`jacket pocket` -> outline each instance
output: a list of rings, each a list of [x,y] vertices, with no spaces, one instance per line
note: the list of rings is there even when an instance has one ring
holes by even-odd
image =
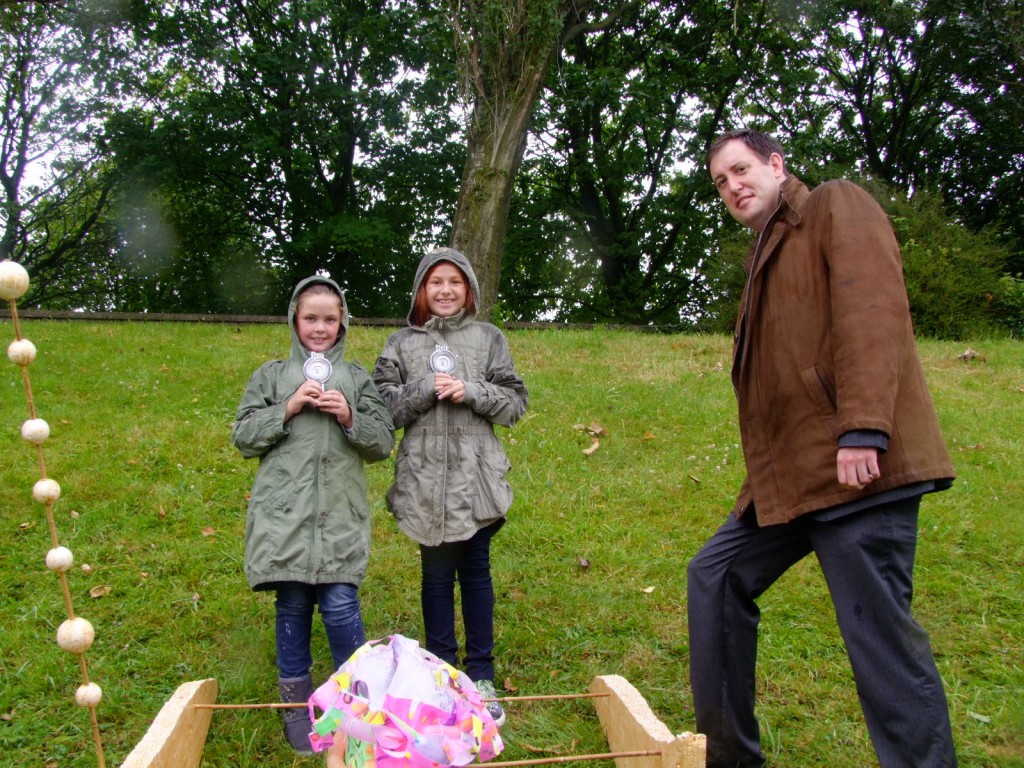
[[[506,512],[511,505],[513,496],[511,487],[507,481],[507,475],[511,468],[511,464],[502,450],[483,450],[478,456],[478,471],[476,479],[477,503],[473,504],[474,518],[480,522],[492,521]]]
[[[803,370],[801,374],[802,381],[811,401],[819,413],[827,415],[833,415],[837,412],[835,388],[817,365]]]
[[[430,497],[422,498],[424,492],[424,477],[427,470],[427,435],[409,432],[400,443],[395,458],[394,481],[385,494],[389,509],[397,520],[403,520],[408,517],[411,508],[421,507],[428,508],[430,504]]]

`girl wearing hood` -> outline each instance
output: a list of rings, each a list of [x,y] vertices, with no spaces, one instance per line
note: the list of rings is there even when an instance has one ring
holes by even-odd
[[[414,280],[408,326],[390,335],[372,373],[396,427],[405,430],[396,455],[394,482],[387,493],[387,503],[401,530],[419,545],[422,565],[421,596],[426,650],[458,668],[454,591],[455,581],[459,582],[465,639],[464,670],[485,698],[494,699],[494,590],[490,570],[490,540],[503,524],[513,496],[506,477],[511,466],[492,425],[513,426],[525,412],[529,400],[525,383],[515,372],[506,338],[496,326],[476,320],[477,279],[468,260],[461,252],[446,247],[428,253],[420,262]],[[487,706],[499,727],[506,720],[501,704],[493,700]]]
[[[357,591],[367,571],[371,522],[363,464],[388,458],[394,445],[394,428],[386,407],[366,370],[342,357],[349,319],[343,292],[333,280],[315,275],[298,283],[287,310],[292,345],[288,359],[268,361],[253,374],[242,398],[232,433],[232,441],[245,458],[259,457],[259,465],[249,502],[246,526],[245,570],[252,590],[276,590],[276,653],[282,702],[306,702],[313,691],[310,642],[314,607],[319,606],[336,670],[365,640]],[[287,741],[298,753],[311,754],[309,717],[304,709],[283,709]]]

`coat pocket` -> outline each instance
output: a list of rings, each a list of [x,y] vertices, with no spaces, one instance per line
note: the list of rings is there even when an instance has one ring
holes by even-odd
[[[476,486],[477,503],[473,504],[474,518],[480,522],[489,522],[503,515],[511,505],[513,498],[512,490],[506,478],[512,466],[502,450],[497,450],[483,450],[478,456],[478,471],[476,479]]]
[[[837,409],[836,402],[835,387],[821,370],[819,366],[816,365],[801,371],[801,378],[805,388],[816,410],[823,415],[835,415]]]

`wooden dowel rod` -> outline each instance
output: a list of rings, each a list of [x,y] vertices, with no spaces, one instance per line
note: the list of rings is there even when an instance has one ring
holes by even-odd
[[[617,752],[583,755],[564,756],[549,758],[540,758],[516,761],[497,762],[489,761],[480,764],[489,768],[513,768],[519,766],[528,766],[561,763],[590,760],[603,760],[636,757],[653,756],[660,756],[662,751],[654,750],[646,750],[642,751]]]
[[[284,703],[275,702],[271,703],[241,704],[196,704],[192,706],[197,709],[226,710],[269,709],[302,708],[307,706],[305,702],[291,703]],[[574,699],[609,697],[610,693],[584,693],[580,694],[558,694],[502,697],[491,699],[482,699],[486,702],[491,701],[510,702],[523,701]]]
[[[604,693],[557,694],[541,695],[531,695],[500,697],[492,699],[484,699],[484,701],[513,702],[520,701],[551,700],[570,699],[599,698],[606,698],[611,695],[606,692]]]
[[[193,704],[193,709],[224,710],[238,710],[271,709],[304,708],[308,705],[304,702],[287,703],[275,702],[269,703],[241,704]]]

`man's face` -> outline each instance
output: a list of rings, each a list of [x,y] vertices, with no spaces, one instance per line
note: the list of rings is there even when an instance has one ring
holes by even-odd
[[[783,159],[777,154],[772,154],[767,162],[758,157],[742,140],[734,139],[725,143],[714,156],[710,163],[710,171],[714,184],[731,215],[742,224],[757,231],[761,231],[778,204],[780,188],[785,177]]]

